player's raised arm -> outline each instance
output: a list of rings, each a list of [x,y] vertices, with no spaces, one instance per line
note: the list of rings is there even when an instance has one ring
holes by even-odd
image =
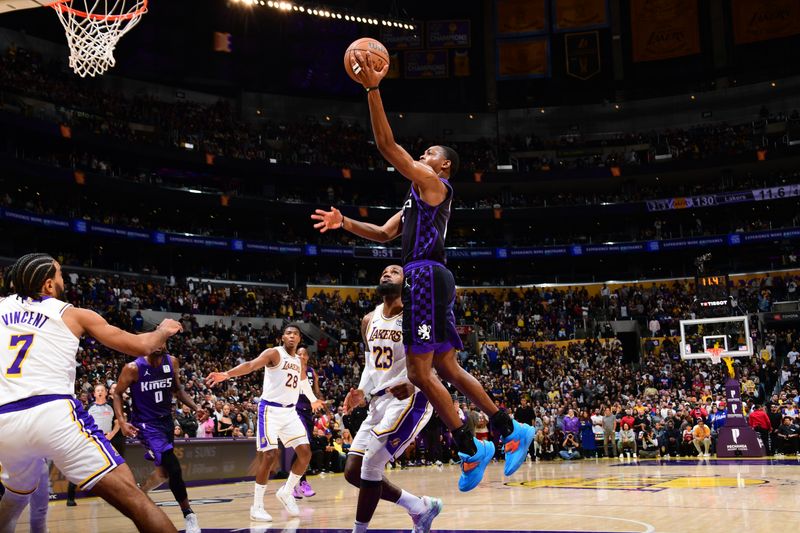
[[[357,221],[343,216],[338,209],[331,207],[331,211],[326,211],[318,209],[310,217],[318,222],[314,224],[314,228],[319,229],[321,233],[334,229],[343,229],[361,237],[372,241],[384,243],[392,240],[400,235],[402,227],[402,210],[393,215],[387,222],[380,226],[369,223]]]
[[[259,356],[252,360],[243,363],[225,372],[213,372],[208,375],[205,380],[206,385],[210,387],[234,377],[242,376],[249,374],[266,366],[273,367],[280,363],[280,353],[273,347],[262,352]]]
[[[180,323],[171,319],[164,319],[154,331],[141,334],[133,334],[111,325],[99,314],[91,310],[70,307],[64,312],[63,320],[74,334],[79,338],[85,334],[91,336],[102,344],[114,350],[136,357],[149,355],[162,347],[168,338],[183,330]]]
[[[198,407],[191,396],[186,391],[184,385],[181,380],[178,368],[178,362],[177,358],[173,356],[169,356],[172,364],[174,378],[173,385],[173,391],[175,394],[177,399],[183,404],[189,407],[192,411],[197,412]]]
[[[396,143],[383,106],[382,100],[378,86],[388,70],[388,64],[384,64],[382,68],[378,69],[376,61],[369,52],[355,51],[355,58],[361,68],[357,75],[363,85],[368,91],[368,101],[373,132],[377,148],[386,160],[404,176],[415,184],[424,198],[433,205],[437,205],[446,198],[447,191],[444,185],[431,167],[414,159],[406,150]]]

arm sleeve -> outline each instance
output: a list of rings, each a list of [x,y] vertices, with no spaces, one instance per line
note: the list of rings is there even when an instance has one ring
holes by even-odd
[[[300,392],[308,398],[311,403],[318,401],[318,400],[313,391],[313,389],[309,381],[306,378],[305,380],[301,380],[300,385]]]
[[[359,384],[357,388],[367,393],[372,389],[372,376],[368,369],[366,364],[362,373],[361,378]]]

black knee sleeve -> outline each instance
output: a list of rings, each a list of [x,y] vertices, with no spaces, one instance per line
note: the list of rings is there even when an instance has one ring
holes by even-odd
[[[167,473],[169,480],[169,487],[175,498],[179,503],[188,498],[188,494],[182,476],[182,471],[179,462],[172,449],[162,454],[162,465]]]
[[[378,481],[361,479],[360,482],[360,487],[363,488],[374,488],[379,486],[382,485],[382,480]]]

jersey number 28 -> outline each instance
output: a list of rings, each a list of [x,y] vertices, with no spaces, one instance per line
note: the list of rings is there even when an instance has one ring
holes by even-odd
[[[6,377],[13,378],[18,378],[22,376],[22,365],[25,360],[34,339],[34,334],[26,334],[22,335],[11,335],[9,349],[12,350],[21,344],[18,353],[10,367],[7,368],[6,373]]]

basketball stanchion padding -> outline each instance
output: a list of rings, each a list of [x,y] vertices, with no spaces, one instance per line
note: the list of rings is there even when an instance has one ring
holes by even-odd
[[[50,5],[56,12],[65,30],[70,51],[69,64],[75,73],[82,77],[102,74],[115,64],[114,51],[119,39],[136,25],[147,10],[148,0],[57,0]]]

